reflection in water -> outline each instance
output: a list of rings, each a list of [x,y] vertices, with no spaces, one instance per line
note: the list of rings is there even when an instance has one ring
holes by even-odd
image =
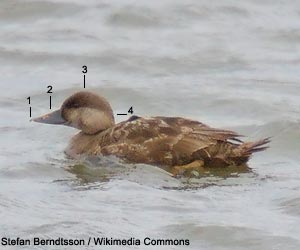
[[[68,171],[73,174],[79,179],[82,184],[93,182],[106,182],[110,180],[113,176],[113,172],[108,170],[104,168],[97,168],[92,169],[88,167],[83,164],[76,164],[78,165],[73,165],[68,167],[67,170]]]
[[[174,171],[174,168],[169,168],[165,167],[164,169],[172,174],[178,178],[182,177],[193,178],[199,178],[215,176],[216,177],[225,178],[237,176],[242,173],[247,173],[252,171],[250,167],[246,164],[243,164],[239,166],[230,166],[222,167],[216,166],[204,167],[195,165],[195,167],[191,167],[180,171],[177,171],[176,166]],[[176,175],[173,174],[176,173]]]
[[[150,185],[158,188],[180,190],[186,190],[204,188],[211,186],[228,186],[239,185],[241,181],[245,183],[254,181],[254,178],[258,176],[245,164],[241,166],[230,166],[226,168],[222,167],[206,168],[194,170],[185,173],[184,176],[172,177],[172,169],[162,168],[144,164],[125,164],[115,157],[108,157],[94,156],[92,157],[88,157],[77,162],[68,165],[65,169],[76,177],[77,182],[76,186],[87,186],[95,188],[96,186],[116,179],[123,180],[133,181],[137,183],[147,184],[147,182],[151,183]]]
[[[115,178],[117,179],[128,174],[129,168],[125,165],[120,162],[114,157],[89,156],[88,157],[84,157],[80,160],[76,162],[65,167],[66,171],[75,175],[80,185],[86,185],[84,184],[107,182]]]

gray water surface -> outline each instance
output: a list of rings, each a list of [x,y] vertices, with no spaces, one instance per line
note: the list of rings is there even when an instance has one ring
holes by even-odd
[[[246,249],[300,249],[300,77],[299,73],[300,43],[300,4],[296,1],[229,1],[199,1],[193,0],[135,1],[131,0],[83,1],[75,0],[31,1],[1,0],[0,5],[0,88],[0,237],[84,238],[95,237],[145,238],[185,238],[190,240],[190,246],[165,246],[161,249],[215,249],[219,250]],[[190,180],[176,179],[157,167],[145,165],[126,165],[113,158],[78,160],[68,159],[63,152],[69,140],[78,131],[67,127],[53,127],[29,122],[29,106],[26,97],[31,96],[32,116],[38,116],[49,111],[48,85],[53,85],[52,103],[54,108],[59,108],[63,100],[71,94],[83,88],[82,64],[88,66],[87,89],[101,94],[108,99],[116,113],[124,113],[132,105],[136,115],[147,116],[156,115],[181,116],[199,120],[212,126],[234,130],[245,135],[251,140],[272,136],[272,142],[269,150],[255,155],[250,162],[253,172],[224,178],[218,177]],[[69,247],[41,246],[35,249],[69,249]],[[160,249],[142,246],[125,247],[125,249]],[[127,118],[116,116],[117,122]],[[100,249],[121,249],[117,246]],[[33,245],[21,249],[34,249]],[[20,249],[15,246],[4,249]]]

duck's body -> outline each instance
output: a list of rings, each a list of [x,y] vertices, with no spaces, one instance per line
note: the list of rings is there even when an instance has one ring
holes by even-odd
[[[195,121],[178,117],[157,117],[145,118],[133,116],[126,121],[116,124],[114,122],[111,109],[107,105],[108,103],[102,98],[96,95],[86,92],[79,92],[65,101],[60,111],[64,124],[70,125],[78,128],[83,131],[73,137],[66,153],[73,157],[84,154],[89,155],[114,155],[131,163],[143,163],[156,165],[170,169],[174,168],[176,174],[180,171],[189,168],[195,168],[237,166],[242,165],[247,162],[252,153],[266,149],[265,145],[270,141],[266,139],[255,142],[250,142],[244,143],[238,139],[239,135],[231,131],[212,128],[202,123]],[[75,117],[74,113],[79,107],[87,111],[85,115],[81,115],[85,112],[80,112],[80,117]],[[48,123],[49,114],[45,117],[35,119],[35,121]],[[104,100],[106,112],[101,109],[101,105],[96,105],[98,101]],[[99,129],[93,129],[89,124],[99,124]],[[93,105],[88,105],[90,98]],[[102,114],[96,112],[100,108]],[[80,119],[84,116],[87,119]]]

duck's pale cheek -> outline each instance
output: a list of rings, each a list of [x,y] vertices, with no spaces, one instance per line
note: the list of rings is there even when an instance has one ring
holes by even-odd
[[[90,109],[86,108],[82,113],[78,122],[78,127],[86,134],[95,134],[102,131],[107,129],[113,126],[113,122],[109,115],[99,110],[94,109]]]
[[[68,122],[68,126],[76,128],[79,128],[78,123],[81,114],[80,113],[80,109],[75,108],[71,108],[69,109],[64,109],[63,112],[63,116]]]

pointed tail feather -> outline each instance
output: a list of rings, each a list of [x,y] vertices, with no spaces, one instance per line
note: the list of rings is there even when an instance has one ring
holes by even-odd
[[[266,144],[270,143],[270,138],[266,138],[255,142],[246,142],[240,145],[238,148],[240,151],[240,155],[243,156],[251,156],[253,153],[258,152],[265,150],[270,147]]]

